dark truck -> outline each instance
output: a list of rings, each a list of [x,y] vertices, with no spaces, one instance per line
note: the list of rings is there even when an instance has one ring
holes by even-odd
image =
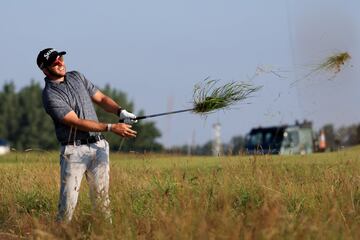
[[[281,154],[285,155],[296,154],[308,154],[314,152],[314,137],[311,124],[298,124],[287,126],[288,125],[269,127],[265,127],[253,128],[250,133],[246,135],[246,143],[245,147],[248,154]]]

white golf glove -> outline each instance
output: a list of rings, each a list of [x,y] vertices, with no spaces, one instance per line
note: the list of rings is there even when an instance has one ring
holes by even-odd
[[[123,108],[120,112],[119,117],[120,122],[123,122],[127,124],[132,124],[137,122],[136,117],[136,115],[127,111],[124,109]]]

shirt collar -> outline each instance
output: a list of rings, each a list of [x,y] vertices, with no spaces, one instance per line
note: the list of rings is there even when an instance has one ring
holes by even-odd
[[[64,81],[56,80],[52,80],[47,77],[44,78],[44,79],[46,83],[55,84],[57,85],[65,82],[66,80],[66,75],[64,78]]]

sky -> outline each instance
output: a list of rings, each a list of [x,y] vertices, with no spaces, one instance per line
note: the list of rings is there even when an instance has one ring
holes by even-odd
[[[134,113],[144,110],[147,115],[192,107],[193,86],[206,78],[217,79],[223,84],[232,81],[243,81],[263,88],[249,99],[227,110],[222,110],[204,117],[189,113],[152,118],[163,135],[159,140],[166,147],[187,144],[203,144],[214,138],[213,125],[220,122],[222,142],[229,142],[232,137],[248,133],[252,127],[292,124],[296,121],[311,120],[316,130],[325,124],[332,123],[336,127],[360,122],[360,115],[356,104],[359,98],[360,80],[359,56],[360,44],[360,0],[302,0],[280,0],[276,1],[258,0],[237,1],[193,0],[171,1],[160,0],[146,1],[87,1],[83,0],[54,2],[42,0],[30,1],[0,1],[0,53],[0,85],[6,82],[13,81],[18,89],[28,85],[32,79],[43,84],[43,75],[35,63],[38,52],[48,46],[68,52],[65,59],[68,70],[78,70],[97,86],[101,88],[107,84],[126,93],[135,106]],[[337,75],[328,71],[311,72],[329,56],[346,51],[352,56]]]

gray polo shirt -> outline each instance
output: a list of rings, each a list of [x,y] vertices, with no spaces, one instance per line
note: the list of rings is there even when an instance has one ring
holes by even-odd
[[[45,79],[46,84],[42,93],[43,105],[46,111],[51,117],[54,123],[57,138],[60,143],[82,139],[86,139],[91,135],[96,135],[99,133],[89,132],[85,132],[66,125],[61,122],[65,115],[72,111],[74,111],[80,119],[84,119],[98,121],[97,117],[91,98],[98,90],[97,88],[80,73],[76,71],[66,72],[65,80],[59,84],[46,78]]]

